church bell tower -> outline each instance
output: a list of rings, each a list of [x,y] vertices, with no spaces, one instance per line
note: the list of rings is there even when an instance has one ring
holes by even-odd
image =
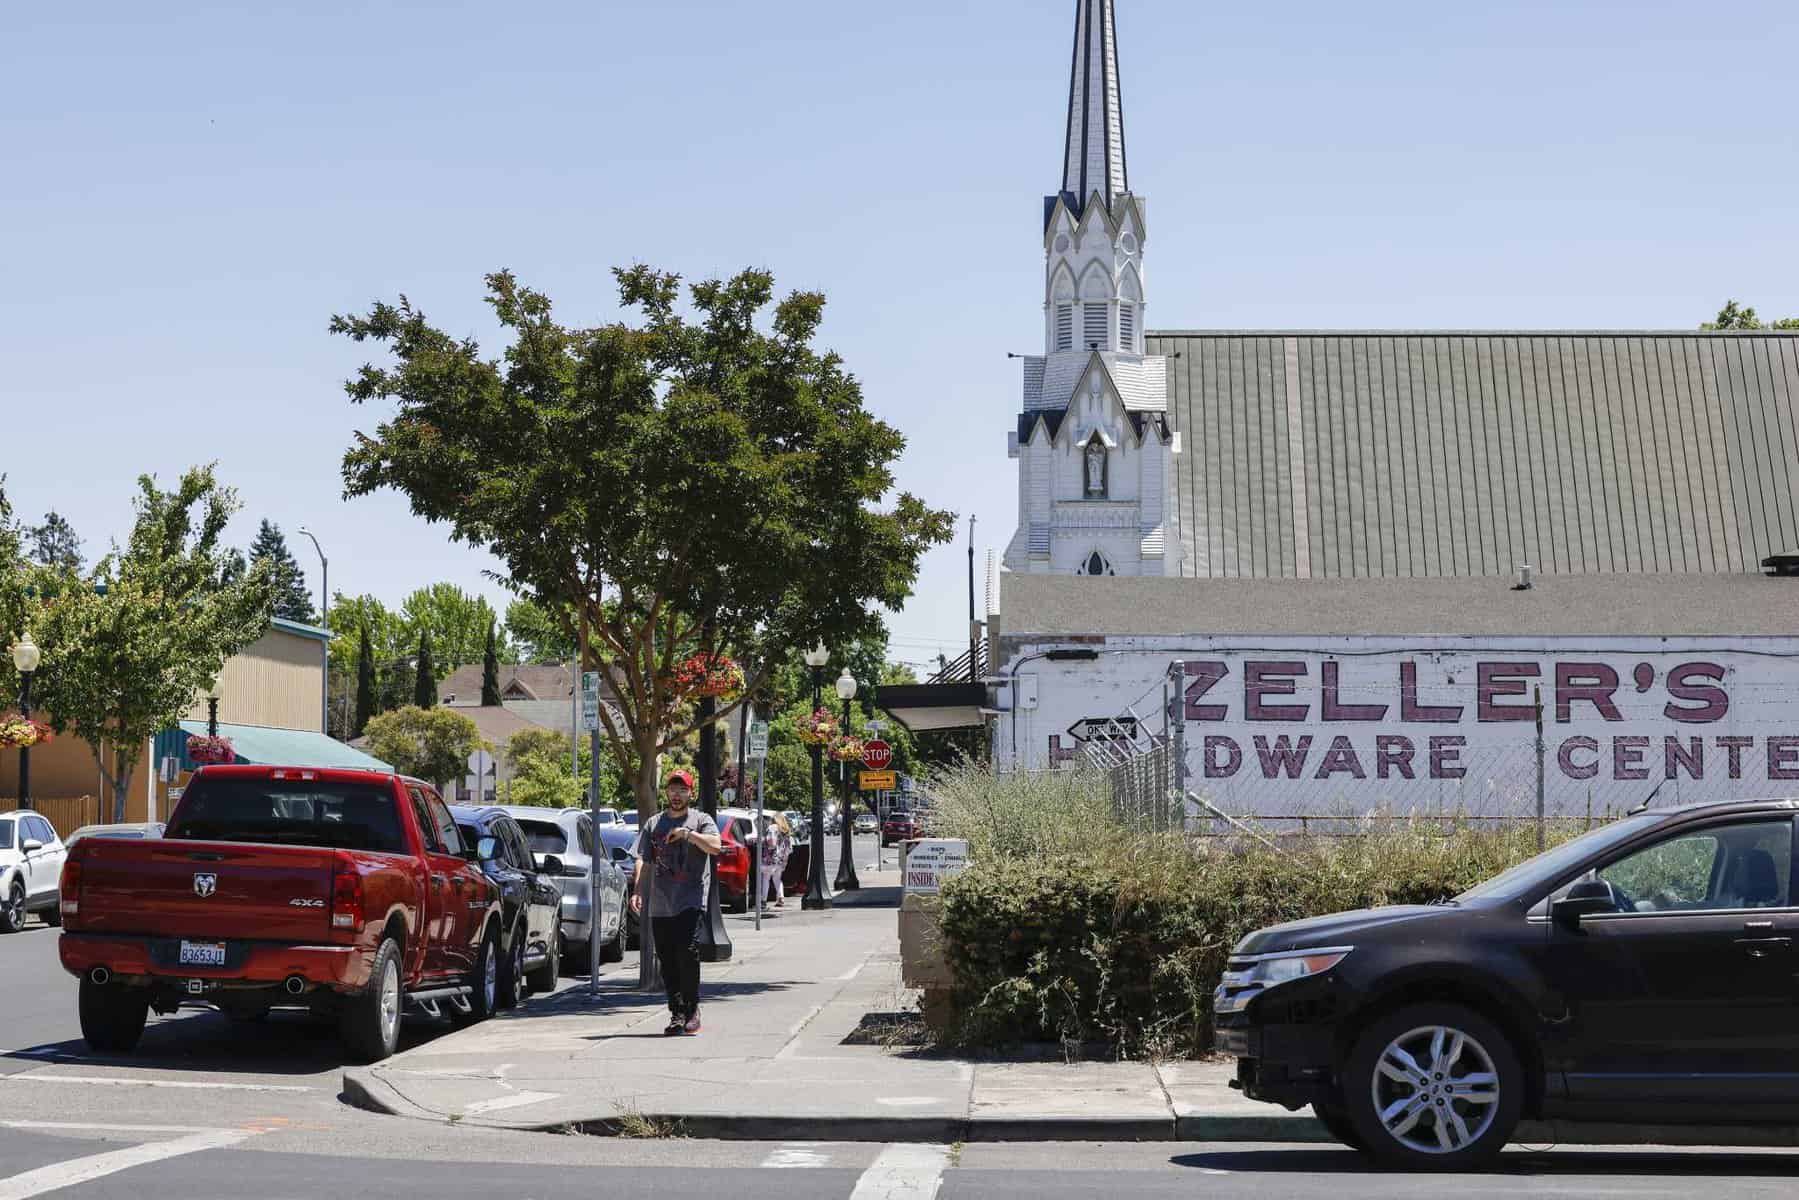
[[[1168,427],[1166,358],[1144,355],[1147,304],[1144,277],[1147,226],[1145,201],[1130,191],[1113,0],[1078,0],[1060,190],[1044,199],[1044,354],[1024,359],[1023,405],[1008,449],[1019,465],[1019,524],[1004,557],[1010,571],[1086,575],[1179,575],[1180,550],[1173,456],[1180,453],[1180,437]]]

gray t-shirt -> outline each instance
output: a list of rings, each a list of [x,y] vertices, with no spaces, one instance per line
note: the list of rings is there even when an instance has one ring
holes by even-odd
[[[633,856],[648,863],[652,893],[649,899],[652,917],[669,916],[690,909],[705,909],[707,902],[708,856],[688,842],[669,843],[668,836],[675,828],[686,828],[689,832],[717,836],[718,829],[714,819],[698,808],[689,808],[683,819],[678,821],[665,811],[660,814],[641,830],[632,851]]]

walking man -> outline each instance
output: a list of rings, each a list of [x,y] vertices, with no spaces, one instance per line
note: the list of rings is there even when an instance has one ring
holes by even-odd
[[[700,962],[694,942],[697,927],[707,912],[708,860],[721,851],[721,837],[712,816],[689,807],[695,780],[685,769],[672,772],[665,784],[667,808],[641,830],[632,852],[637,860],[631,900],[632,911],[641,917],[646,889],[651,889],[650,935],[664,979],[671,1017],[665,1035],[697,1035],[701,1029],[699,1014]]]

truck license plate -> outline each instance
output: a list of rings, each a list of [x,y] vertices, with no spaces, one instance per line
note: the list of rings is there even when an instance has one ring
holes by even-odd
[[[222,943],[202,943],[182,941],[179,948],[179,964],[210,967],[224,967],[226,960],[226,945]]]

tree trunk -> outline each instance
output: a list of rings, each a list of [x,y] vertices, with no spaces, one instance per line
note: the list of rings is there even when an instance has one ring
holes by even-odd
[[[646,748],[640,740],[638,747],[638,769],[633,789],[637,800],[640,829],[647,832],[658,811],[659,756],[653,743]],[[639,990],[649,992],[660,991],[663,985],[652,936],[651,921],[654,915],[651,905],[651,883],[646,873],[644,909],[639,920],[639,957],[640,961]],[[653,865],[646,863],[643,869],[647,872],[653,869]]]

